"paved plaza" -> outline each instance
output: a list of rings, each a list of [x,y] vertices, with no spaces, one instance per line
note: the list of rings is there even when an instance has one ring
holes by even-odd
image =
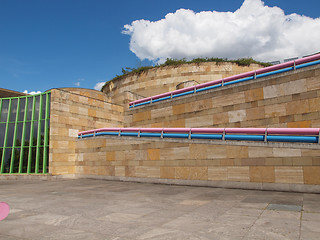
[[[311,194],[280,192],[228,189],[200,187],[165,185],[85,179],[73,180],[57,179],[59,180],[0,180],[0,200],[8,203],[11,208],[9,216],[4,220],[0,222],[0,239],[8,240],[29,239],[74,239],[97,240],[104,239],[108,240],[157,239],[161,240],[168,239],[180,240],[195,239],[290,239],[320,239],[320,194]]]

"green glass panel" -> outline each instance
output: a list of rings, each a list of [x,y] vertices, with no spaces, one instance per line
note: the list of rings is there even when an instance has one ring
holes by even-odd
[[[43,95],[42,96],[42,104],[41,115],[41,119],[45,119],[46,107],[46,101],[47,95],[45,94]]]
[[[16,141],[15,145],[17,146],[21,146],[22,139],[23,123],[24,122],[18,122],[17,125]]]
[[[4,145],[4,141],[6,128],[6,124],[4,123],[0,123],[0,147],[3,147]],[[1,161],[1,154],[0,156],[0,163]]]
[[[30,173],[35,173],[35,169],[36,157],[36,147],[32,147],[31,150],[32,151],[31,158],[31,168]]]
[[[36,102],[34,116],[34,120],[38,120],[39,118],[39,112],[40,108],[39,110],[40,106],[40,96],[36,96],[35,99]]]
[[[25,125],[25,131],[24,142],[24,146],[29,146],[30,133],[31,123],[32,122],[26,122]]]
[[[42,162],[44,151],[44,147],[39,147],[39,153],[38,151],[39,157],[39,161],[40,159],[39,164],[39,169],[38,173],[43,173],[43,160]]]
[[[8,123],[7,141],[6,147],[12,147],[13,145],[13,141],[14,131],[15,123]]]
[[[3,173],[9,173],[11,160],[12,150],[12,148],[5,148],[4,151],[4,160],[3,165],[4,163]]]
[[[25,148],[23,148],[23,153],[22,168],[22,173],[26,173],[27,171],[28,160],[29,148],[27,147]]]
[[[21,149],[19,148],[14,148],[13,154],[13,158],[12,160],[13,162],[14,160],[13,165],[12,173],[18,173],[19,171],[19,167],[20,153]]]
[[[40,145],[43,146],[44,144],[45,129],[45,120],[41,120],[41,140]]]
[[[37,141],[38,127],[38,121],[34,121],[33,131],[32,146],[37,146]]]
[[[21,98],[20,101],[20,105],[19,114],[18,121],[24,121],[24,117],[25,109],[26,98]]]
[[[27,121],[30,121],[32,118],[33,102],[33,97],[29,97],[28,99],[27,114]]]
[[[18,99],[16,98],[17,99],[12,99],[11,103],[11,107],[10,112],[9,122],[15,122],[16,118],[17,110]]]
[[[2,107],[1,111],[0,122],[7,122],[8,111],[9,103],[9,99],[5,99],[3,100],[2,101]]]

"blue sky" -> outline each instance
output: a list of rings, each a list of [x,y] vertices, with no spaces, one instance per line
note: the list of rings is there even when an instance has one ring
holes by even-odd
[[[147,46],[132,46],[131,51],[129,45],[133,33],[143,38],[143,33],[133,30],[129,36],[122,33],[126,24],[130,25],[133,21],[143,19],[155,22],[165,18],[168,13],[174,13],[179,9],[190,9],[196,13],[202,11],[233,12],[241,7],[243,0],[225,0],[221,1],[205,0],[172,0],[152,1],[148,0],[126,1],[120,0],[116,1],[98,0],[0,0],[0,87],[20,91],[44,91],[52,88],[65,87],[74,87],[93,88],[99,82],[107,81],[120,74],[122,67],[139,67],[153,62],[139,59],[137,55],[141,57],[137,51],[147,51]],[[265,0],[264,4],[270,7],[278,5],[287,15],[295,13],[313,18],[320,18],[320,0],[295,0],[287,1]],[[211,56],[214,57],[226,57],[233,58],[232,53],[226,53],[227,56]],[[181,56],[171,53],[167,56]]]

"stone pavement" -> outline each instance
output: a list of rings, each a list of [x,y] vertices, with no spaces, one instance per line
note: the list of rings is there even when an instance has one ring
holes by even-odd
[[[9,203],[11,211],[8,217],[0,223],[0,239],[8,240],[27,239],[76,239],[95,240],[106,239],[110,240],[155,239],[172,239],[176,240],[201,239],[320,239],[320,194],[312,194],[228,189],[152,184],[85,179],[73,180],[60,179],[47,181],[39,180],[0,180],[0,200]]]

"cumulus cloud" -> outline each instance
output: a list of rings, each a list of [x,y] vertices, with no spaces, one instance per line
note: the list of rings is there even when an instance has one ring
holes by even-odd
[[[96,83],[96,85],[94,87],[94,89],[100,91],[105,83],[106,82],[100,82]]]
[[[167,14],[164,19],[158,21],[140,20],[133,21],[131,24],[125,25],[122,33],[130,35],[130,49],[141,60],[146,59],[157,62],[162,62],[167,58],[173,58],[178,59],[183,58],[192,59],[198,57],[221,57],[234,59],[245,57],[252,57],[257,60],[265,61],[269,61],[311,54],[319,51],[320,31],[320,18],[315,19],[297,14],[285,15],[284,11],[277,7],[270,7],[265,5],[263,1],[259,0],[244,0],[242,6],[234,12],[205,11],[197,13],[187,9],[180,9],[173,13]]]
[[[28,90],[26,90],[22,93],[33,95],[42,93],[40,92],[42,91],[34,91],[28,92]]]

